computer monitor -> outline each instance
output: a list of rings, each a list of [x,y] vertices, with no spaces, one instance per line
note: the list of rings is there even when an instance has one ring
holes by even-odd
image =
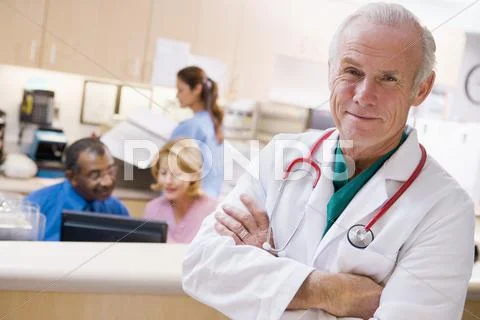
[[[168,224],[161,221],[150,221],[115,215],[64,210],[62,213],[61,232],[61,241],[80,241],[103,242],[149,242],[166,243]]]

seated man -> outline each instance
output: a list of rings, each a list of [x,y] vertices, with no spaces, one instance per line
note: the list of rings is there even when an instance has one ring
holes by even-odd
[[[84,138],[73,143],[66,151],[65,164],[65,175],[67,179],[63,182],[35,191],[25,199],[39,205],[41,213],[46,216],[45,240],[51,241],[60,240],[61,218],[62,211],[66,209],[71,210],[105,213],[129,216],[127,208],[116,198],[111,195],[114,189],[117,171],[113,158],[105,145],[97,139],[91,138]]]

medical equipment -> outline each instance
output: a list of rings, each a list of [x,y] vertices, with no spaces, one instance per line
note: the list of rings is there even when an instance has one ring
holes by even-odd
[[[279,256],[284,256],[285,250],[303,223],[305,216],[304,210],[302,217],[289,237],[284,245],[278,249],[273,248],[268,241],[271,237],[273,220],[278,208],[278,205],[286,185],[287,179],[295,166],[306,163],[314,169],[315,173],[313,185],[314,190],[321,176],[321,168],[313,159],[314,155],[323,142],[335,131],[331,130],[325,134],[314,144],[309,153],[308,157],[300,157],[291,161],[284,174],[282,183],[274,206],[272,212],[266,239],[262,246],[263,249]],[[426,161],[427,155],[424,147],[420,144],[419,145],[422,153],[421,158],[414,171],[408,179],[396,192],[391,198],[382,205],[378,212],[366,226],[359,224],[354,225],[347,231],[347,238],[350,244],[356,248],[363,249],[367,247],[374,239],[374,235],[371,229],[373,226],[411,185],[419,175]]]

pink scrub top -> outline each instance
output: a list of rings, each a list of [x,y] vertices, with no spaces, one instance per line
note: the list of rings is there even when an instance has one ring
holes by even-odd
[[[167,222],[168,226],[167,239],[167,243],[190,243],[197,233],[204,218],[216,210],[217,201],[206,195],[202,195],[195,199],[188,211],[182,220],[176,223],[173,210],[169,201],[163,196],[154,199],[147,203],[145,210],[144,218],[151,220],[159,220]]]

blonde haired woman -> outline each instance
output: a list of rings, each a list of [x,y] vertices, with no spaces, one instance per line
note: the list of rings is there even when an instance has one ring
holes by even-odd
[[[202,156],[198,146],[193,139],[176,139],[166,143],[159,152],[152,166],[152,174],[157,180],[157,184],[151,186],[153,190],[163,191],[162,195],[147,203],[144,217],[147,219],[167,221],[168,227],[167,242],[182,243],[189,243],[195,236],[204,218],[209,214],[214,211],[216,204],[215,200],[204,194],[201,188],[202,169]]]

